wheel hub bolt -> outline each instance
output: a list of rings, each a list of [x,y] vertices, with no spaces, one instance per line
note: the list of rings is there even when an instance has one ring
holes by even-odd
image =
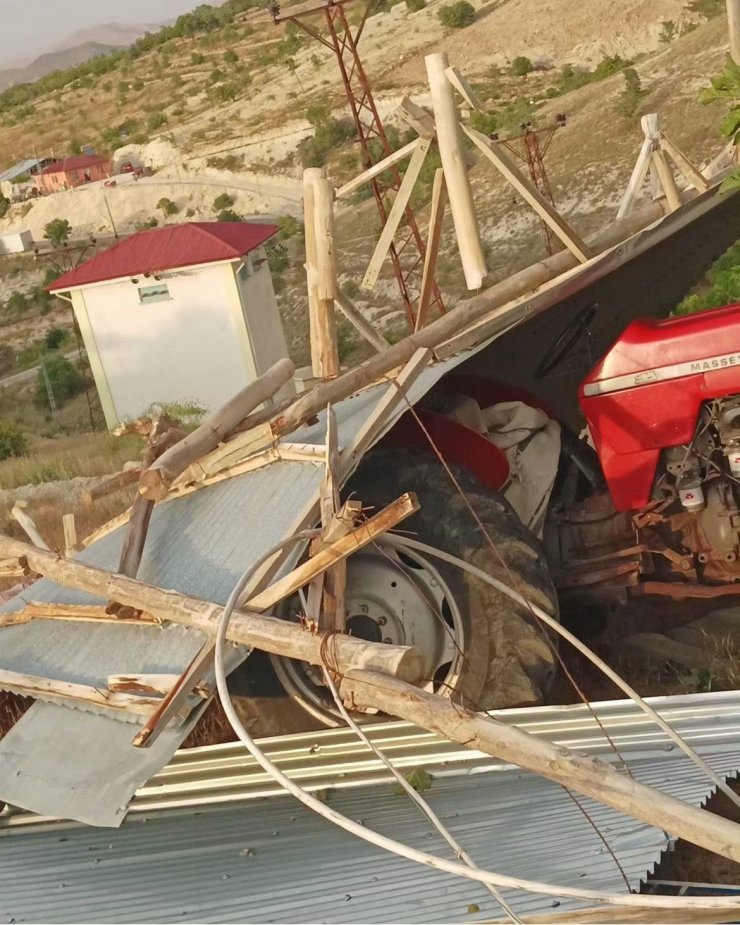
[[[364,614],[368,614],[369,613],[369,609],[367,605],[365,604],[361,604],[358,609],[360,613]]]
[[[387,637],[383,637],[382,642],[386,644],[391,644],[392,642],[391,638],[386,636]]]
[[[383,626],[385,626],[387,622],[387,618],[384,616],[380,616],[377,621],[378,625]]]

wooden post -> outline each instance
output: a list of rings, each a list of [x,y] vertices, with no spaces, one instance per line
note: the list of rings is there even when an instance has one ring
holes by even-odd
[[[311,363],[314,375],[318,376],[320,367],[318,333],[317,335],[319,313],[318,302],[318,276],[315,221],[315,205],[314,180],[323,178],[326,172],[321,168],[306,168],[303,174],[304,239],[306,259],[305,268],[306,272],[309,316],[309,330],[311,357]]]
[[[414,130],[420,137],[427,138],[434,138],[436,131],[436,127],[432,115],[423,108],[414,102],[409,97],[404,96],[395,113],[401,121]]]
[[[726,0],[727,4],[727,10],[729,37],[730,53],[736,64],[740,65],[740,0]]]
[[[356,671],[341,678],[340,693],[350,708],[375,708],[408,721],[470,748],[476,749],[533,772],[648,824],[735,861],[740,861],[740,825],[643,785],[601,760],[581,756],[567,748],[555,746],[513,726],[505,725],[483,714],[476,714],[440,696],[413,688],[406,684],[374,672]]]
[[[659,136],[661,147],[672,159],[686,180],[699,192],[706,192],[709,188],[709,184],[703,174],[675,144],[661,132]]]
[[[563,219],[549,201],[544,197],[531,180],[522,173],[502,147],[492,142],[481,133],[464,126],[463,130],[476,146],[504,177],[507,181],[534,210],[542,221],[546,224],[580,262],[586,262],[590,255],[589,249],[568,222]]]
[[[390,167],[413,154],[422,140],[417,138],[395,151],[385,158],[361,173],[336,190],[335,198],[340,199],[347,196],[382,173]]]
[[[345,316],[365,340],[373,346],[377,352],[381,352],[388,348],[390,345],[386,339],[376,330],[370,322],[366,320],[359,309],[340,291],[335,299],[336,304]]]
[[[34,521],[25,511],[26,502],[17,501],[14,505],[11,511],[12,518],[18,523],[29,538],[39,548],[47,550],[50,548],[41,535]]]
[[[638,194],[644,183],[650,165],[653,148],[653,141],[646,136],[642,144],[641,149],[621,201],[617,214],[617,220],[623,219],[631,209]]]
[[[418,177],[431,143],[430,139],[420,139],[414,151],[372,256],[361,284],[363,289],[373,289],[377,281],[382,266],[407,207],[415,183]]]
[[[134,610],[144,611],[157,619],[192,627],[213,638],[223,611],[221,605],[155,587],[131,578],[86,565],[78,560],[69,560],[0,534],[0,557],[25,558],[33,570],[59,583],[107,599],[112,599]],[[291,622],[241,609],[233,614],[227,637],[230,641],[319,665],[323,664],[322,650],[325,637]],[[424,662],[421,653],[415,648],[368,642],[342,633],[333,637],[332,650],[338,659],[337,666],[343,674],[352,668],[371,668],[389,675],[398,675],[412,683],[418,683],[423,678]],[[357,535],[344,538],[342,552],[347,554],[375,538],[375,530],[367,531],[370,521],[357,530]],[[321,570],[336,561],[336,557],[326,549],[321,562],[303,568],[297,579],[305,584]],[[268,607],[276,600],[277,582],[259,603]],[[287,576],[287,587],[284,581],[278,593],[290,593],[295,579]],[[415,505],[403,502],[403,512],[411,513]]]
[[[429,226],[426,246],[426,250],[415,328],[416,332],[426,325],[429,306],[433,289],[445,210],[446,200],[446,191],[444,179],[444,171],[440,168],[435,173],[433,184]]]
[[[78,551],[78,545],[75,518],[74,513],[68,513],[63,515],[62,520],[64,540],[65,556],[70,557],[74,552]]]
[[[324,380],[336,378],[340,370],[337,346],[334,301],[338,292],[333,202],[334,190],[330,181],[324,177],[316,177],[313,182],[314,229],[316,252],[316,285],[317,309],[315,331],[311,332],[312,343],[316,334],[316,349],[312,346],[312,358],[315,352],[318,368],[314,367],[314,373]]]
[[[428,55],[425,59],[437,132],[437,137],[457,240],[467,287],[470,291],[480,289],[487,271],[481,243],[479,228],[469,180],[453,89],[445,72],[449,64],[447,55],[443,53]]]
[[[652,161],[664,192],[670,210],[673,211],[681,207],[681,197],[673,173],[667,160],[665,152],[659,148],[652,151]]]

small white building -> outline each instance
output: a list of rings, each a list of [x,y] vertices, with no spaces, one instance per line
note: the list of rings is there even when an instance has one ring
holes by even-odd
[[[0,235],[0,255],[4,255],[24,252],[30,250],[33,246],[33,237],[30,230],[25,230],[18,232],[10,232]]]
[[[254,223],[216,222],[180,224],[139,232],[64,274],[47,288],[51,292],[71,301],[84,341],[108,427],[112,429],[122,421],[140,416],[152,403],[194,400],[213,411],[288,353],[263,244],[278,230],[275,226]],[[294,388],[289,384],[280,397]]]

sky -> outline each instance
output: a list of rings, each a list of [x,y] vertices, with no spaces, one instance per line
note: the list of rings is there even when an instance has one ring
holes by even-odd
[[[71,33],[105,23],[159,23],[170,19],[198,5],[199,0],[114,0],[44,0],[0,0],[0,68],[14,65],[64,41]]]

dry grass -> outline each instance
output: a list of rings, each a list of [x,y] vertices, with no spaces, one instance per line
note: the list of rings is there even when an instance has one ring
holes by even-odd
[[[31,447],[27,456],[11,458],[0,462],[0,488],[12,489],[23,485],[66,480],[82,476],[99,476],[120,471],[124,463],[138,458],[141,445],[137,437],[116,438],[107,433],[79,434],[35,441]]]

